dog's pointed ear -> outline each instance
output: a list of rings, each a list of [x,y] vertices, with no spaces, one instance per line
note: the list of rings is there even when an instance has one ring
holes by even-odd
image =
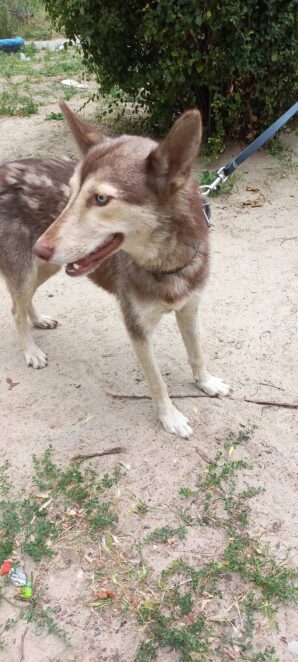
[[[72,111],[66,103],[62,101],[59,105],[66,119],[70,129],[80,150],[82,154],[85,154],[91,147],[105,139],[104,135],[97,131],[94,127],[83,120],[76,114]]]
[[[201,113],[197,110],[192,110],[184,113],[175,123],[165,138],[147,157],[147,165],[149,178],[152,184],[160,191],[169,187],[176,190],[183,186],[190,175],[199,151],[201,143],[202,131]]]

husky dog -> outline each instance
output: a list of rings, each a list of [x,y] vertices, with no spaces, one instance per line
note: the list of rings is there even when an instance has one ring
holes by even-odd
[[[185,344],[196,385],[209,395],[226,395],[230,389],[222,380],[209,374],[204,364],[197,321],[197,315],[200,297],[208,276],[208,229],[201,199],[192,172],[201,143],[201,116],[196,110],[186,112],[177,120],[164,140],[159,145],[151,139],[125,135],[117,138],[106,138],[79,118],[63,103],[61,107],[83,156],[70,181],[70,198],[65,208],[34,245],[33,254],[49,265],[66,265],[66,273],[73,277],[87,275],[94,282],[117,296],[134,349],[147,378],[158,417],[166,431],[188,438],[192,431],[187,419],[171,402],[153,351],[152,333],[164,313],[174,311]]]

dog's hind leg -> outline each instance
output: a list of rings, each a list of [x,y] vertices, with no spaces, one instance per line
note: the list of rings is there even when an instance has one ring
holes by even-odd
[[[30,323],[28,318],[29,308],[31,304],[32,292],[17,293],[12,293],[13,302],[12,313],[13,313],[17,329],[19,333],[27,365],[36,369],[45,367],[47,364],[47,356],[37,345],[34,340]]]
[[[224,396],[228,394],[230,390],[229,386],[219,378],[211,375],[207,370],[205,366],[200,337],[198,318],[198,309],[199,301],[197,296],[193,296],[181,310],[176,312],[176,318],[186,349],[193,374],[194,379],[196,386],[207,394],[213,396],[220,395]]]
[[[39,265],[36,261],[33,261],[32,268],[27,274],[22,283],[21,287],[16,287],[6,280],[12,297],[13,303],[12,311],[23,348],[27,365],[37,369],[47,366],[47,356],[39,347],[34,340],[29,319],[37,326],[44,328],[54,328],[58,324],[50,319],[38,314],[32,303],[32,297],[39,286],[59,269],[55,266],[45,269]]]

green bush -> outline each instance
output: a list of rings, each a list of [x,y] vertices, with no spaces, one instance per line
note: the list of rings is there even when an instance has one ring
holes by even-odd
[[[297,85],[297,65],[296,0],[195,0],[71,0],[45,0],[48,11],[58,26],[64,29],[71,40],[79,35],[86,64],[96,74],[104,92],[108,92],[116,84],[126,93],[133,96],[138,106],[147,109],[151,128],[164,130],[183,109],[196,106],[202,111],[210,148],[219,149],[225,136],[253,138],[255,134],[279,116],[294,100],[294,90]]]

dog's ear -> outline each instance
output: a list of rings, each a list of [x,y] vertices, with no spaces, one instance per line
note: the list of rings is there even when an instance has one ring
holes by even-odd
[[[166,137],[149,155],[147,159],[148,174],[152,184],[160,191],[169,187],[174,190],[182,187],[185,182],[189,177],[191,172],[201,144],[202,129],[201,116],[199,110],[192,110],[186,112],[176,121]]]
[[[76,114],[70,110],[69,106],[63,101],[59,104],[61,109],[64,114],[70,129],[81,152],[83,155],[87,152],[89,148],[100,142],[105,139],[104,135],[97,131],[94,127],[83,120]]]

